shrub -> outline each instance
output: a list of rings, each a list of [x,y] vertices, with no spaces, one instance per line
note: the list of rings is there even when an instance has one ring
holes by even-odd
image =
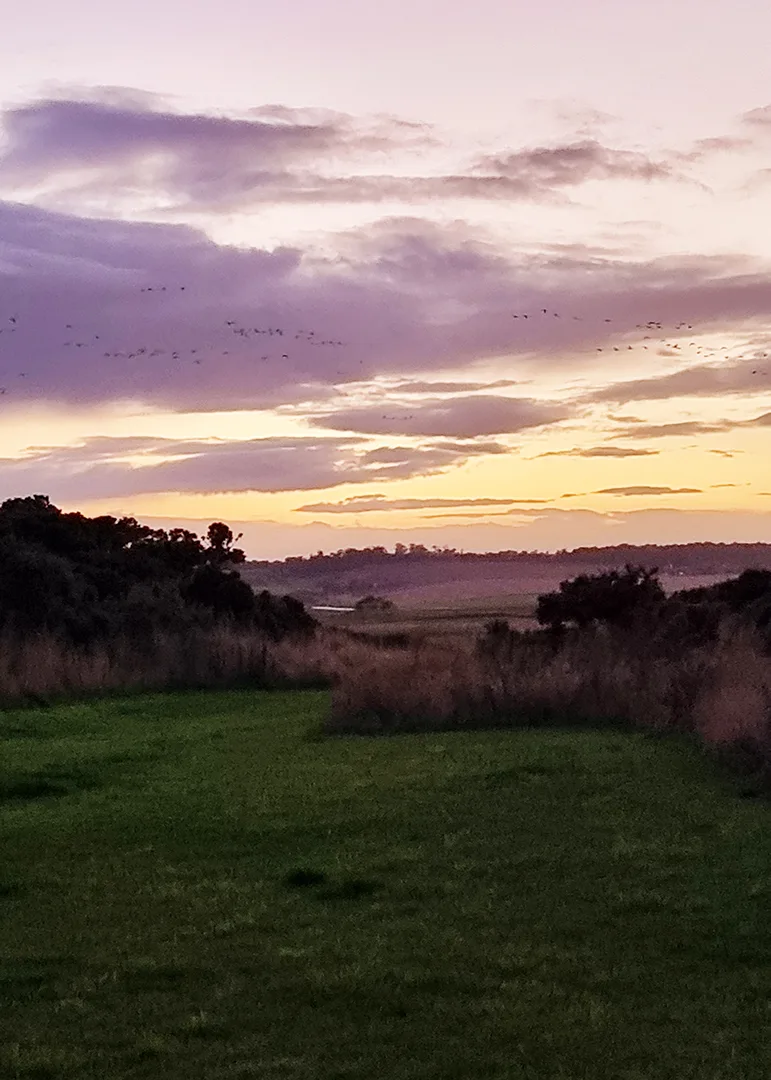
[[[325,727],[326,732],[384,734],[405,731],[532,725],[608,724],[676,731],[697,735],[705,745],[771,786],[771,669],[757,634],[732,622],[722,624],[716,641],[676,652],[642,628],[618,629],[601,625],[565,635],[557,645],[549,633],[517,634],[498,621],[490,625],[475,649],[448,644],[417,647],[408,651],[362,652],[353,664],[340,664],[334,684],[332,709]]]
[[[594,575],[583,575],[561,582],[558,591],[538,596],[536,616],[540,624],[558,629],[571,622],[582,629],[596,622],[627,627],[642,614],[649,612],[664,601],[665,595],[657,577],[657,570],[629,565],[622,571],[613,570]]]

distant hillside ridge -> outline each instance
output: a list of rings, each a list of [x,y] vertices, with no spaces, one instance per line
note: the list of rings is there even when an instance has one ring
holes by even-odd
[[[482,553],[399,544],[391,552],[384,547],[354,548],[275,561],[250,560],[239,568],[241,575],[255,587],[301,595],[307,601],[323,603],[331,598],[353,600],[371,594],[390,596],[453,586],[464,592],[539,591],[553,588],[559,580],[582,574],[622,568],[628,564],[654,568],[675,587],[674,579],[682,577],[732,577],[747,569],[771,569],[771,543],[703,543],[582,547],[554,552],[512,550]]]
[[[427,548],[421,544],[397,545],[393,551],[380,547],[342,549],[328,553],[321,552],[308,556],[291,556],[281,560],[249,560],[247,565],[255,569],[270,570],[286,569],[296,573],[370,565],[404,564],[415,560],[435,562],[449,561],[477,565],[488,563],[521,562],[531,567],[570,564],[586,566],[622,566],[628,563],[656,564],[662,572],[717,574],[753,567],[771,568],[771,543],[700,543],[657,545],[622,545],[598,547],[581,547],[553,552],[506,550],[495,552],[468,552],[451,548]]]

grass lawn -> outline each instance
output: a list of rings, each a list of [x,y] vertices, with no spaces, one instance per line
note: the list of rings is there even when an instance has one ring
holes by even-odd
[[[140,696],[0,714],[0,1071],[4,1078],[263,1078],[267,1080],[499,1080],[769,1080],[771,1066],[771,810],[759,800],[744,799],[696,750],[678,742],[610,732],[487,733],[317,740],[307,737],[326,710],[325,694],[235,692]]]

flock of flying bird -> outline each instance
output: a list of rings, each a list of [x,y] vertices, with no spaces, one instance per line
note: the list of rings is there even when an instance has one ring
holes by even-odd
[[[127,348],[104,348],[105,340],[103,334],[89,332],[81,337],[73,323],[65,323],[63,329],[72,332],[59,344],[66,349],[102,349],[102,359],[109,360],[159,359],[164,356],[173,361],[188,360],[198,366],[206,360],[231,355],[231,350],[222,347],[226,342],[210,343],[207,350],[201,347],[179,348],[135,344]],[[226,319],[220,330],[244,342],[262,343],[262,348],[255,351],[254,358],[260,362],[274,360],[289,361],[292,355],[289,351],[277,351],[294,348],[288,342],[301,342],[304,348],[344,348],[348,343],[336,339],[324,338],[313,330],[250,326],[243,325],[234,319]],[[682,348],[680,342],[667,340],[674,335],[664,333],[668,329],[680,335],[694,328],[692,323],[681,321],[669,327],[657,319],[635,325],[635,331],[645,331],[641,341],[626,345],[626,351],[633,351],[639,343],[644,351],[649,348],[648,342],[672,350],[671,355],[676,355]],[[4,361],[5,343],[21,329],[19,313],[7,316],[0,330],[0,366]],[[713,347],[691,340],[686,347],[695,349],[695,355],[705,358],[727,353],[730,346]],[[561,313],[542,308],[536,312],[518,312],[511,315],[514,320],[539,320],[545,317],[562,318]],[[186,292],[186,286],[146,285],[139,288],[140,293]],[[596,347],[597,352],[621,352],[622,345]],[[572,321],[585,322],[584,316],[570,315]],[[271,342],[274,351],[263,352],[266,342]],[[0,385],[0,396],[8,393],[8,385]],[[27,378],[28,371],[19,371],[15,378]],[[614,319],[603,317],[603,324],[614,324]],[[766,371],[754,369],[752,375],[766,375]],[[351,371],[337,370],[336,374],[351,376]],[[0,377],[11,374],[0,367]],[[760,358],[766,358],[769,354],[761,353]],[[239,352],[244,348],[240,343],[237,347]]]
[[[195,365],[199,365],[207,359],[230,355],[231,350],[220,347],[227,342],[209,345],[208,350],[203,347],[162,347],[145,344],[135,344],[129,347],[104,349],[105,333],[82,333],[83,327],[69,322],[64,324],[63,331],[75,331],[59,344],[61,348],[94,350],[101,349],[101,357],[106,360],[132,360],[140,358],[156,359],[164,356],[173,361],[188,359]],[[240,325],[236,320],[228,319],[223,322],[220,330],[243,340],[257,339],[261,336],[273,345],[286,349],[290,340],[303,342],[304,346],[314,348],[344,347],[347,343],[337,339],[324,338],[314,330],[297,329],[289,330],[282,327],[260,327]],[[8,317],[4,326],[0,326],[0,335],[16,334],[21,328],[20,317],[17,313]],[[255,356],[261,363],[274,359],[290,360],[290,353],[273,351]],[[171,286],[140,286],[140,293],[159,293],[173,291]],[[0,366],[4,358],[3,341],[0,337]],[[19,371],[15,378],[27,378],[28,371]],[[8,393],[8,385],[0,386],[0,395]],[[175,287],[181,292],[186,291],[186,285]],[[9,374],[0,368],[0,376]]]

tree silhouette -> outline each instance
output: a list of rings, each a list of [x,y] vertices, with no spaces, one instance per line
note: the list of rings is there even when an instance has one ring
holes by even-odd
[[[230,621],[260,629],[274,637],[311,632],[316,624],[299,601],[287,601],[263,592],[259,598],[232,567],[244,561],[245,553],[234,545],[238,539],[224,522],[211,523],[204,541],[188,529],[152,529],[131,518],[95,517],[61,511],[43,494],[7,500],[0,505],[0,630],[20,634],[52,632],[79,643],[123,633],[151,633],[154,628],[179,628],[215,621]]]
[[[665,594],[658,580],[658,570],[628,565],[621,571],[612,570],[594,575],[583,575],[561,582],[558,591],[540,595],[537,603],[536,616],[541,625],[560,631],[567,624],[574,624],[580,629],[595,623],[603,623],[613,626],[628,626],[644,611],[649,611],[665,600]]]

